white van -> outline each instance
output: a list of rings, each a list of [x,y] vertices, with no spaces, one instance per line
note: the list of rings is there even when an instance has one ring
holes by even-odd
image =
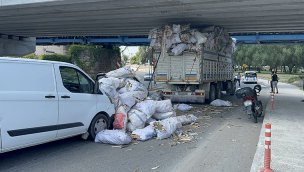
[[[115,112],[114,106],[106,95],[97,90],[93,80],[83,71],[75,65],[67,63],[59,62],[0,57],[0,153],[13,150],[73,136],[83,134],[88,132],[91,138],[95,138],[95,135],[100,131],[109,127],[112,116]]]

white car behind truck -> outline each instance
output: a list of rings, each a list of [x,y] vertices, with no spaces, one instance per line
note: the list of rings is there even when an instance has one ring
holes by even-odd
[[[185,51],[180,55],[175,56],[168,53],[162,53],[156,50],[154,53],[154,58],[159,59],[154,76],[156,83],[167,83],[168,88],[162,90],[165,98],[170,98],[174,102],[204,103],[205,100],[212,101],[217,98],[221,98],[221,91],[227,91],[228,94],[234,94],[235,88],[233,77],[232,58],[219,53],[202,48],[202,51],[198,52]]]
[[[100,131],[109,127],[111,118],[115,111],[114,106],[106,95],[97,90],[98,86],[86,73],[76,66],[72,64],[59,62],[13,58],[0,58],[0,148],[0,152],[4,152],[39,144],[72,136],[83,134],[88,132],[92,138]]]

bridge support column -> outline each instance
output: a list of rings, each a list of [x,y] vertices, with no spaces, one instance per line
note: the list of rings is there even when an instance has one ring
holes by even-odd
[[[8,35],[4,35],[0,34],[0,56],[21,56],[29,54],[35,52],[36,42],[36,38],[30,37],[31,38],[23,37]]]

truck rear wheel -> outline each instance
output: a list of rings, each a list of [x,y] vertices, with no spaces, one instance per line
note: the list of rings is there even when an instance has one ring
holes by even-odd
[[[221,99],[222,83],[220,82],[218,82],[216,86],[216,97],[217,99]]]
[[[209,97],[208,101],[211,102],[215,100],[216,98],[216,88],[214,84],[211,84],[210,86]]]
[[[235,93],[235,88],[236,90],[235,83],[231,81],[227,81],[227,91],[226,89],[227,94],[234,95]]]

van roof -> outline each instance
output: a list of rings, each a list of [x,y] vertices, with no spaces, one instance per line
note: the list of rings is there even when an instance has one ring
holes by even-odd
[[[30,59],[23,58],[17,57],[0,57],[0,60],[11,61],[24,62],[39,63],[48,63],[57,64],[68,65],[72,65],[74,64],[64,62],[52,61],[46,60]]]

